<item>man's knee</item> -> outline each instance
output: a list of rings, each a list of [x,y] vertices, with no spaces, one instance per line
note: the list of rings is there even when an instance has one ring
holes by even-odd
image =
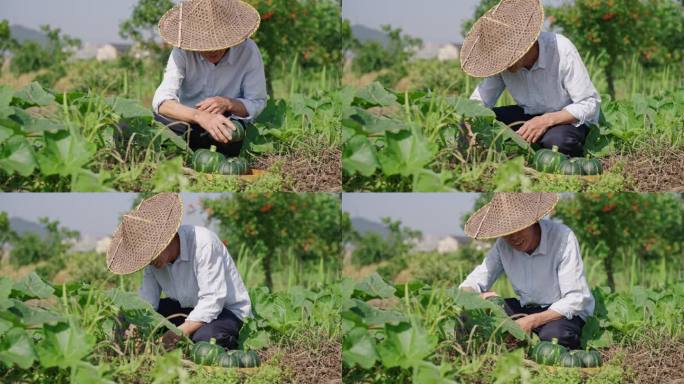
[[[553,339],[557,339],[559,344],[572,349],[577,349],[580,345],[580,336],[581,328],[577,329],[568,325],[566,320],[558,320],[549,323],[543,326],[538,333],[539,338],[544,341],[552,341]]]
[[[558,148],[558,151],[564,154],[575,157],[583,155],[583,140],[578,135],[571,131],[571,128],[567,126],[557,126],[549,129],[545,134],[540,141],[540,144],[543,148],[552,149],[554,146]]]

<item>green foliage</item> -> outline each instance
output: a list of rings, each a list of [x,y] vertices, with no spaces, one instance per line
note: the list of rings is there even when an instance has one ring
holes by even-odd
[[[66,74],[66,65],[67,61],[73,54],[75,50],[81,46],[80,40],[61,33],[60,28],[52,28],[48,25],[41,25],[41,31],[46,34],[47,42],[44,46],[35,41],[28,40],[21,44],[14,44],[12,48],[13,55],[10,67],[13,73],[20,74],[37,71],[45,69],[46,71],[38,76],[35,80],[47,86],[51,86],[60,78]]]
[[[307,264],[323,262],[327,265],[336,266],[339,261],[338,255],[340,251],[339,234],[340,229],[339,206],[340,202],[337,196],[325,194],[243,193],[210,200],[203,200],[203,206],[210,219],[218,223],[220,236],[228,241],[229,246],[253,248],[256,252],[263,255],[262,263],[267,286],[273,289],[273,267],[284,261],[287,254],[291,252],[299,262]]]
[[[5,53],[15,47],[17,43],[11,36],[9,21],[4,18],[0,23],[0,69],[4,67]]]
[[[641,265],[658,261],[662,258],[677,265],[681,261],[674,255],[681,254],[684,223],[684,204],[680,196],[672,194],[640,194],[632,193],[608,194],[585,193],[570,199],[562,199],[555,209],[555,216],[559,218],[574,231],[584,250],[596,250],[595,255],[601,259],[607,276],[609,286],[615,290],[615,266],[618,256],[627,252],[635,252]]]
[[[382,224],[387,228],[388,234],[384,237],[376,232],[368,232],[364,234],[360,234],[356,232],[352,234],[350,242],[354,248],[352,256],[355,263],[363,265],[385,261],[395,258],[399,259],[405,256],[413,247],[412,243],[422,237],[421,232],[401,225],[401,221],[394,221],[389,218],[382,218]]]
[[[11,240],[12,250],[10,254],[10,260],[13,265],[19,266],[31,264],[43,261],[48,261],[53,258],[58,259],[68,251],[71,246],[70,241],[77,240],[80,236],[78,231],[71,230],[60,225],[58,221],[52,221],[47,218],[40,218],[39,223],[44,226],[46,233],[44,237],[32,232],[26,232],[21,235],[14,234]]]
[[[394,29],[389,25],[382,25],[382,31],[387,35],[388,41],[385,45],[377,41],[369,41],[362,43],[355,40],[351,50],[355,56],[351,66],[356,73],[365,73],[386,70],[387,72],[378,79],[383,85],[390,87],[394,85],[397,81],[408,74],[406,64],[414,55],[416,50],[422,46],[422,40],[403,34],[400,28]]]
[[[645,61],[653,64],[660,63],[668,63],[681,60],[682,55],[681,34],[684,24],[684,12],[681,5],[672,0],[655,0],[651,1],[637,0],[582,0],[571,3],[566,3],[556,8],[546,7],[552,16],[553,24],[558,25],[583,54],[601,58],[610,96],[615,99],[615,81],[618,64],[637,54]]]
[[[124,20],[119,26],[119,35],[125,39],[131,39],[140,45],[140,47],[152,53],[159,62],[165,60],[169,50],[160,45],[158,39],[158,25],[159,21],[165,12],[172,8],[173,4],[172,0],[139,0],[135,6],[129,19]]]

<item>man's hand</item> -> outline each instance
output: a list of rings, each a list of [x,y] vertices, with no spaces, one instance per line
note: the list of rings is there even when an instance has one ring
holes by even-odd
[[[550,127],[554,125],[552,120],[546,113],[545,115],[537,116],[526,122],[523,125],[517,132],[526,142],[531,143],[536,143],[546,132]]]
[[[178,342],[180,340],[181,336],[177,334],[170,330],[169,330],[163,334],[160,340],[163,346],[166,350],[169,350],[175,347],[175,346]]]
[[[215,114],[199,111],[195,119],[199,125],[203,128],[217,141],[221,143],[228,143],[232,138],[232,134],[236,129],[235,125],[226,117],[220,114]]]
[[[533,331],[532,330],[540,326],[537,321],[537,317],[534,315],[527,315],[515,320],[518,325],[527,333],[529,334]]]
[[[213,114],[217,114],[222,115],[227,112],[231,112],[233,105],[232,101],[230,99],[218,96],[216,96],[205,99],[196,105],[196,108],[201,111],[205,111]]]

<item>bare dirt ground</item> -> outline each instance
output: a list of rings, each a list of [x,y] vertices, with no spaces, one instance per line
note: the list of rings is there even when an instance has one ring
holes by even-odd
[[[322,339],[313,335],[316,341],[317,348],[311,348],[311,339],[304,335],[298,339],[297,344],[291,344],[287,346],[273,346],[261,354],[262,361],[266,361],[274,356],[278,355],[280,361],[279,365],[287,368],[292,383],[305,384],[313,383],[332,384],[342,383],[341,360],[341,341],[331,341]]]
[[[283,174],[288,185],[288,189],[299,192],[342,192],[341,169],[341,153],[339,148],[332,149],[328,148],[316,154],[303,153],[273,154],[257,158],[256,163],[256,167],[262,169],[269,169],[280,164],[281,173]]]
[[[615,166],[621,166],[623,169],[623,173],[630,182],[635,190],[641,192],[653,192],[657,191],[678,192],[684,192],[684,151],[662,148],[658,156],[637,152],[625,155],[617,155],[609,157],[602,162],[605,169],[609,169]]]

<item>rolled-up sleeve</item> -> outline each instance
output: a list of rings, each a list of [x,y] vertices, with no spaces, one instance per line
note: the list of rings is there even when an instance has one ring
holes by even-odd
[[[216,319],[223,309],[228,290],[226,278],[225,264],[221,258],[222,253],[214,251],[212,245],[208,244],[195,254],[195,272],[197,277],[198,287],[198,302],[194,309],[188,315],[187,320],[208,323]]]
[[[582,313],[586,315],[592,315],[594,308],[594,300],[584,274],[583,264],[581,258],[579,244],[574,234],[570,232],[565,240],[561,257],[561,261],[557,269],[559,285],[561,293],[561,299],[552,304],[549,309],[554,311],[569,319]]]
[[[505,84],[500,74],[486,78],[481,82],[480,82],[470,97],[471,100],[475,100],[481,102],[488,108],[493,108],[496,104],[498,100],[505,88]]]
[[[161,287],[154,275],[152,271],[147,266],[143,273],[143,281],[141,286],[139,290],[139,295],[145,300],[150,303],[155,310],[158,309],[160,298],[161,291]]]
[[[244,104],[249,116],[243,117],[233,115],[231,118],[242,120],[250,122],[256,119],[265,108],[267,101],[266,81],[265,76],[264,67],[261,55],[256,44],[252,43],[250,47],[251,53],[248,65],[249,69],[243,78],[241,86],[241,92],[242,96],[236,99]]]
[[[564,87],[567,91],[573,103],[563,108],[578,120],[575,124],[576,127],[586,123],[590,123],[597,124],[599,118],[601,99],[589,76],[588,72],[576,48],[567,40],[568,47],[565,51],[566,59],[562,68],[562,82]]]
[[[497,243],[489,251],[485,257],[483,263],[476,267],[459,286],[459,288],[471,288],[480,293],[488,291],[501,274],[503,272],[503,268]]]
[[[154,94],[152,106],[155,113],[159,114],[159,108],[162,103],[167,100],[173,100],[180,101],[179,95],[179,91],[185,76],[186,64],[185,53],[180,49],[174,48],[171,53],[164,74],[162,82]]]

